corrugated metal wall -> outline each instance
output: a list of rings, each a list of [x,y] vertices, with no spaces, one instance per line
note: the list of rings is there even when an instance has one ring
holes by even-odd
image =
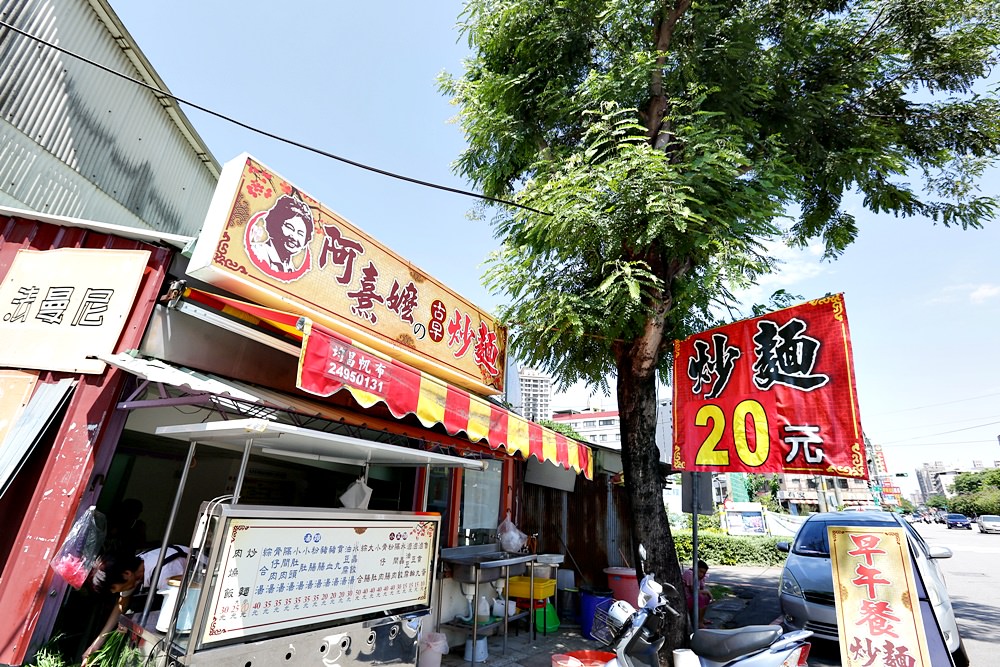
[[[595,481],[589,481],[578,475],[574,492],[567,492],[533,484],[520,484],[522,507],[517,510],[517,525],[525,533],[538,535],[537,553],[561,553],[567,555],[562,567],[573,569],[576,573],[576,587],[588,585],[597,588],[606,588],[608,583],[604,568],[611,566],[625,566],[625,556],[630,562],[633,557],[632,543],[633,535],[628,502],[624,487],[610,483],[608,474],[595,473]]]
[[[43,212],[194,236],[201,226],[217,180],[217,165],[185,122],[177,122],[175,103],[157,99],[152,92],[0,26],[0,181],[1,203]],[[121,34],[106,15],[104,20],[87,0],[3,0],[0,4],[0,18],[26,32],[138,79],[144,79],[125,52],[135,47],[127,36]],[[94,2],[103,9],[105,2]]]

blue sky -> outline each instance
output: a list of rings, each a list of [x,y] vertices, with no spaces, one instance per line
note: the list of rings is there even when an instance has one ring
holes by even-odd
[[[427,2],[298,0],[287,5],[250,0],[239,3],[176,0],[167,8],[157,3],[112,0],[112,6],[172,93],[262,129],[386,170],[458,188],[469,188],[449,167],[465,145],[459,127],[448,122],[456,111],[437,90],[435,78],[443,69],[458,74],[466,47],[455,27],[462,4],[456,0]],[[809,299],[844,291],[852,334],[862,423],[871,440],[883,445],[890,470],[911,473],[903,482],[904,490],[915,488],[913,467],[936,460],[967,467],[976,458],[989,466],[1000,457],[1000,355],[996,346],[1000,321],[1000,273],[996,256],[1000,243],[1000,220],[985,230],[965,231],[932,226],[929,222],[863,214],[859,208],[860,238],[836,263],[820,262],[818,251],[788,252],[785,270],[764,285],[767,293],[780,287]],[[385,178],[254,134],[186,107],[187,115],[222,164],[245,150],[419,267],[478,304],[491,309],[498,301],[481,286],[482,262],[496,244],[488,224],[468,218],[475,200]],[[557,398],[556,407],[584,407],[587,393],[576,390]],[[1000,180],[995,170],[984,191],[997,194]]]

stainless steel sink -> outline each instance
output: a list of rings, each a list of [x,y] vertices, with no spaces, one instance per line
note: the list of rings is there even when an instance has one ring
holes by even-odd
[[[455,580],[464,583],[475,583],[477,569],[480,582],[494,581],[503,575],[503,568],[535,561],[535,554],[514,553],[491,550],[486,550],[482,547],[458,547],[441,550],[441,559],[452,564],[452,575]]]

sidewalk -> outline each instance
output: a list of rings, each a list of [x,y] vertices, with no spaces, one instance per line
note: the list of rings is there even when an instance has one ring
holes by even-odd
[[[728,590],[727,595],[711,604],[706,612],[706,620],[711,622],[710,627],[725,629],[751,625],[779,623],[781,613],[778,598],[778,585],[782,566],[711,566],[708,576],[708,584],[725,586]]]
[[[503,636],[492,636],[487,639],[489,655],[485,661],[475,663],[487,667],[551,667],[551,657],[555,654],[584,650],[608,650],[603,645],[582,635],[579,625],[564,620],[558,630],[545,636],[539,632],[533,640],[526,629],[522,629],[516,634],[512,631],[508,634],[505,654],[503,650]],[[464,646],[451,647],[448,654],[442,656],[442,667],[466,667],[470,665],[470,661],[464,659]]]
[[[730,628],[756,624],[769,624],[777,619],[780,614],[777,597],[777,585],[781,570],[780,566],[764,567],[713,566],[709,571],[708,584],[725,586],[728,590],[726,595],[709,606],[705,616],[713,628]],[[534,640],[524,628],[516,634],[512,631],[508,634],[506,652],[502,651],[503,639],[500,635],[487,638],[488,656],[485,661],[477,664],[486,667],[550,667],[552,654],[583,650],[609,650],[598,642],[582,636],[579,625],[563,620],[559,630],[544,636],[540,632]],[[464,659],[464,645],[451,648],[448,654],[442,656],[442,667],[467,667],[471,662]]]

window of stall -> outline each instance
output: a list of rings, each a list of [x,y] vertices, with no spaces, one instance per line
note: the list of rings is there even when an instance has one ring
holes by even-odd
[[[442,546],[461,546],[493,543],[496,539],[496,529],[505,506],[503,494],[504,486],[504,460],[487,460],[485,469],[481,471],[451,469],[436,467],[431,467],[428,487],[427,510],[441,513],[443,531],[441,542]],[[458,510],[456,515],[451,514],[454,507]]]

